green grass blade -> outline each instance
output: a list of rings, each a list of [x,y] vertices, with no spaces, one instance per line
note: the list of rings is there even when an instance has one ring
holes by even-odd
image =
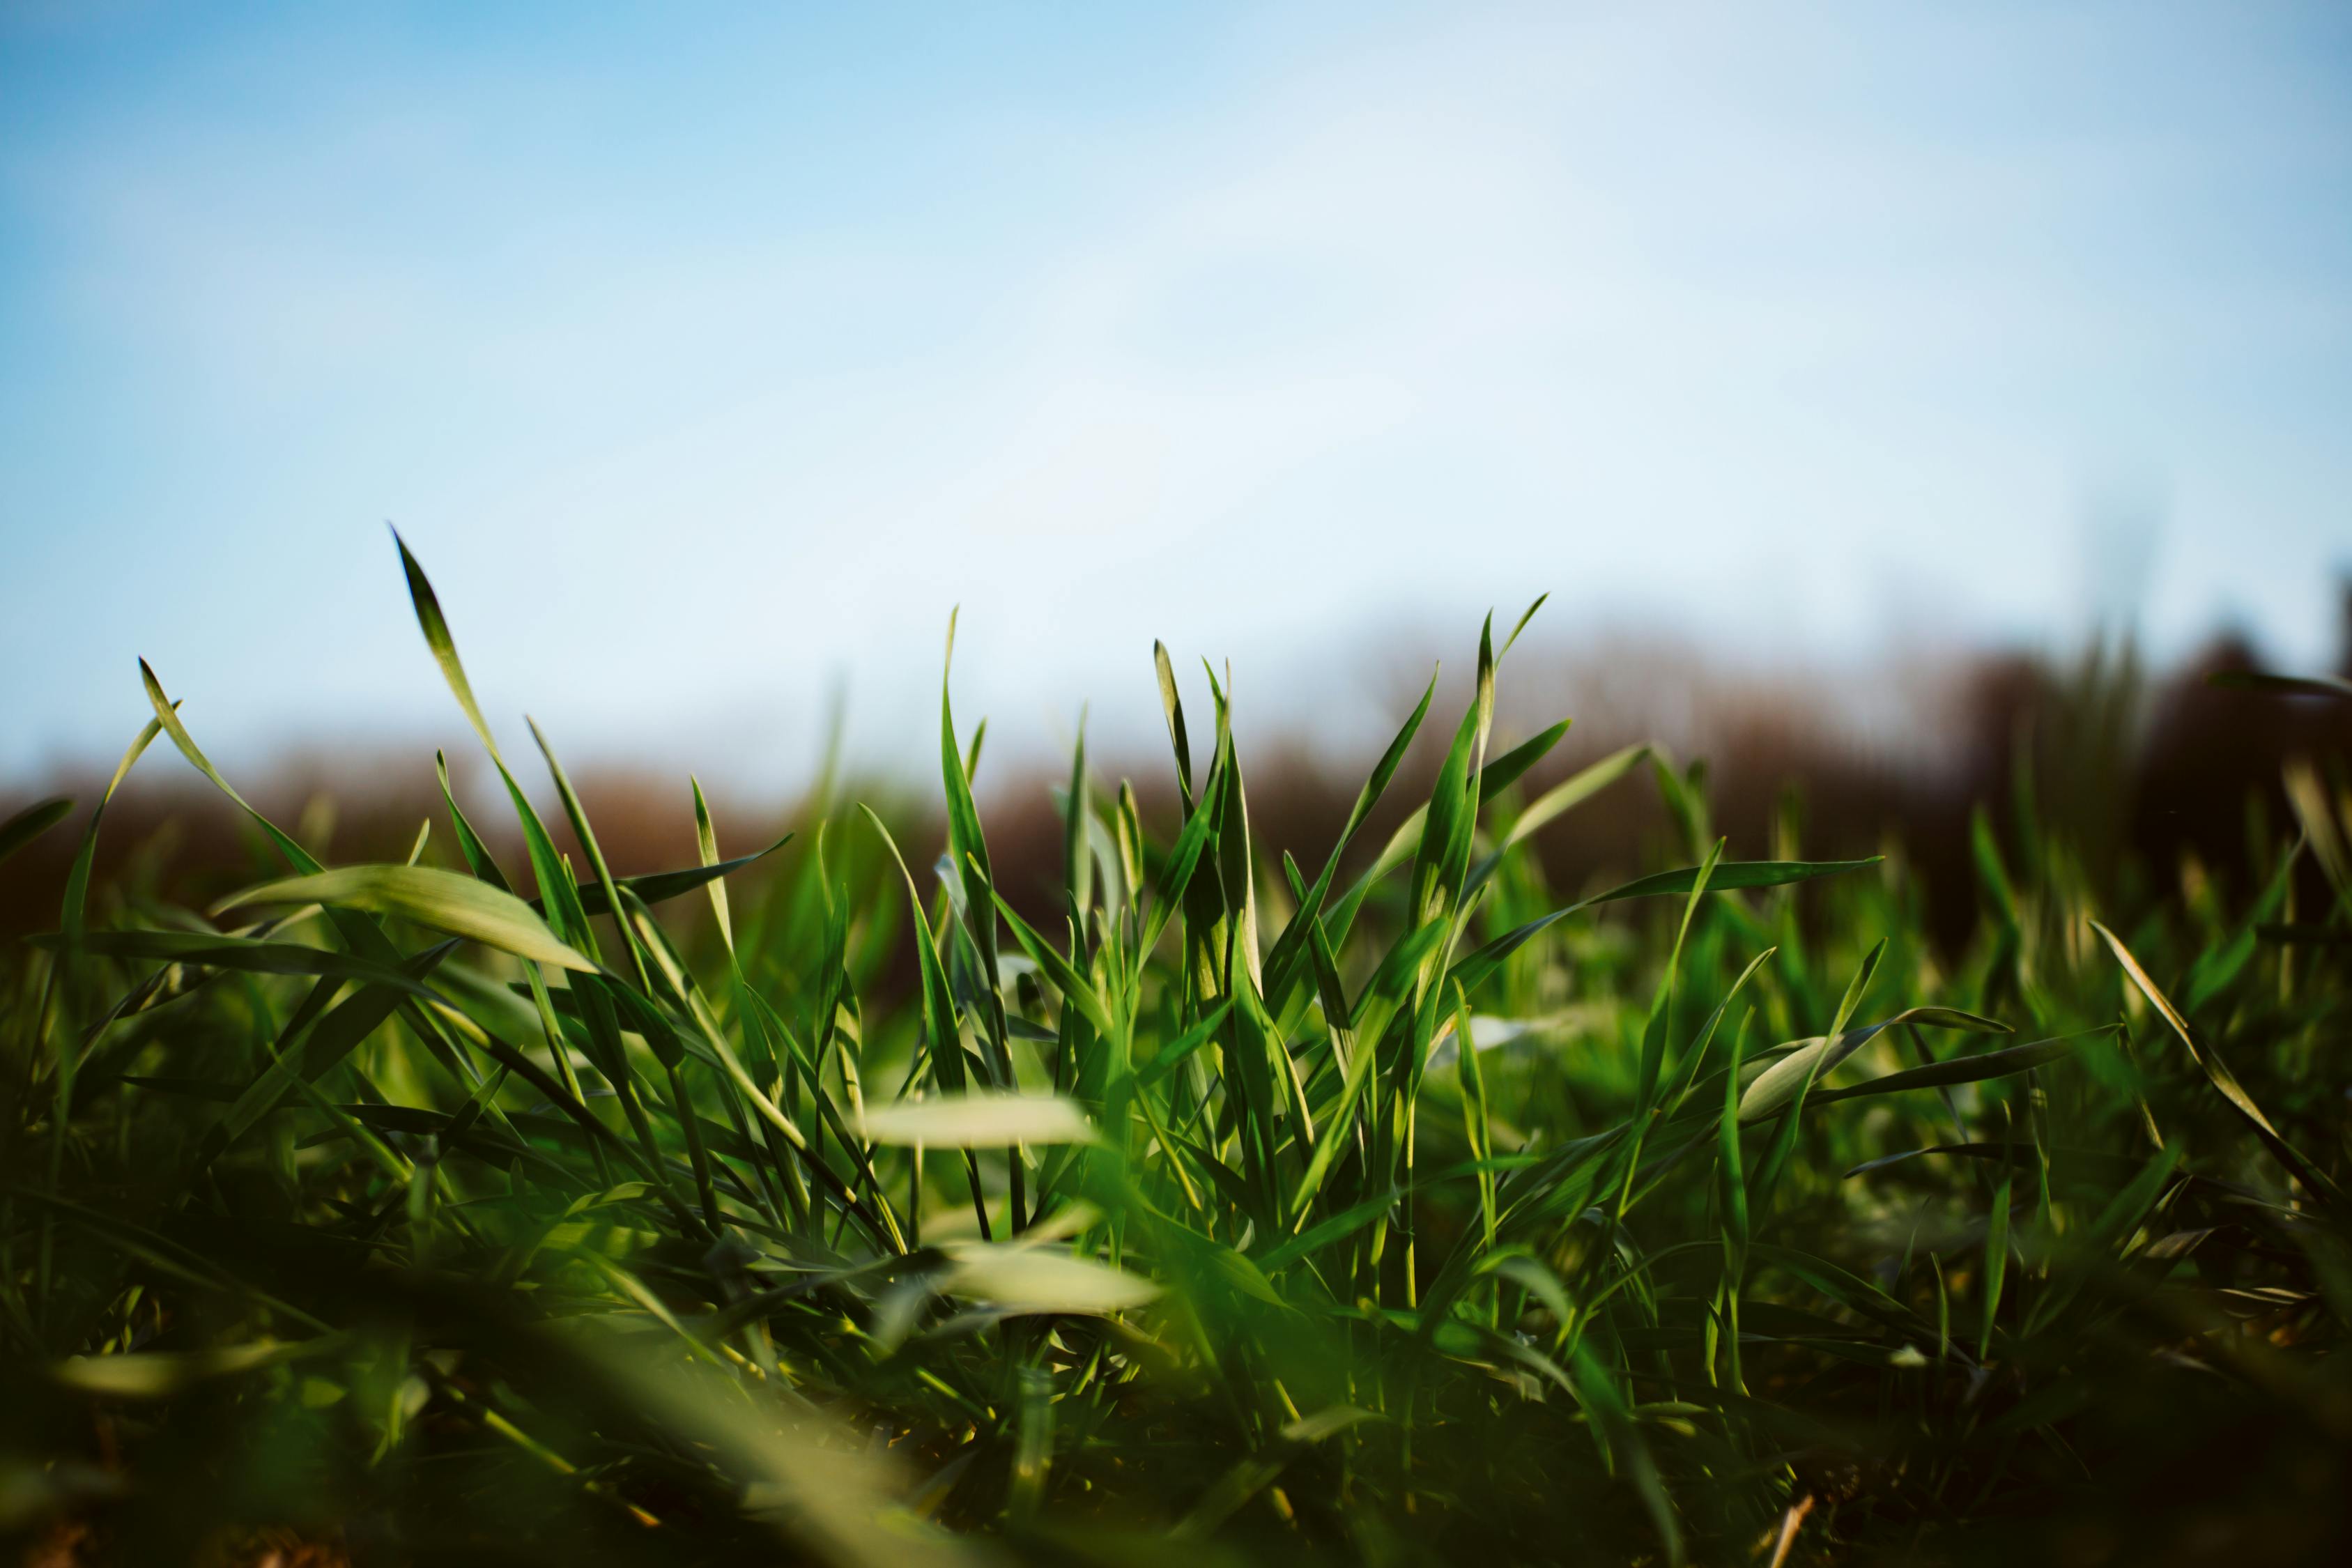
[[[557,939],[538,914],[510,893],[467,876],[431,868],[402,865],[367,865],[344,868],[257,886],[235,894],[215,906],[220,911],[254,903],[323,904],[400,918],[561,969],[594,973],[596,965]]]
[[[2317,1197],[2333,1205],[2342,1197],[2336,1184],[2284,1139],[2210,1047],[2201,1047],[2189,1025],[2119,939],[2104,925],[2095,920],[2091,923],[2135,985],[2172,1028],[2200,1070],[2250,1126],[2264,1145]]]

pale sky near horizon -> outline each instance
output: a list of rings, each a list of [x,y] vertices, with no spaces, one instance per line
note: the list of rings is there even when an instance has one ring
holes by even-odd
[[[958,713],[1016,738],[1059,739],[1085,700],[1114,734],[1157,728],[1149,645],[1234,663],[1244,700],[1311,721],[1351,721],[1365,651],[1432,640],[1466,658],[1479,615],[1551,592],[1547,637],[1612,626],[1693,638],[1728,660],[1864,661],[1887,647],[2055,646],[2126,603],[2160,656],[2232,626],[2289,665],[2334,656],[2339,574],[2352,568],[2352,10],[2339,5],[342,6],[0,4],[0,784],[116,753],[145,715],[134,659],[151,658],[201,739],[237,759],[310,738],[463,734],[415,631],[383,523],[395,521],[434,574],[486,706],[520,745],[527,708],[578,758],[655,755],[782,780],[805,764],[829,687],[841,680],[865,754],[925,756],[945,616],[959,601]]]

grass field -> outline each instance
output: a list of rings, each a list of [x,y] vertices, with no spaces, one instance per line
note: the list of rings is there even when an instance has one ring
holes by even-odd
[[[0,1528],[34,1562],[752,1563],[2279,1562],[2336,1559],[2352,1478],[2352,1210],[2346,1203],[2345,958],[2352,890],[2342,758],[2290,768],[2284,813],[2249,811],[2246,879],[2100,854],[2097,799],[2044,811],[2030,788],[1978,821],[1976,934],[1960,952],[1926,939],[1922,890],[1895,861],[1811,862],[1789,826],[1769,860],[1726,858],[1698,771],[1634,746],[1538,792],[1523,782],[1568,726],[1506,749],[1489,734],[1513,628],[1483,631],[1468,711],[1412,713],[1320,865],[1255,843],[1223,695],[1186,711],[1166,654],[1158,673],[1184,813],[1155,834],[1129,788],[1071,762],[1053,906],[1013,897],[1048,868],[992,864],[970,784],[981,739],[940,705],[946,850],[910,863],[881,816],[821,800],[787,845],[728,860],[696,788],[702,865],[616,881],[552,749],[500,751],[421,567],[401,552],[425,644],[501,778],[530,864],[500,864],[449,795],[402,864],[332,866],[257,815],[276,864],[205,910],[89,885],[104,800],[26,812],[0,831],[0,855],[48,830],[84,836],[56,930],[13,948],[1,969]],[[1532,840],[1602,791],[1662,791],[1682,850],[1618,887],[1547,888]],[[1450,740],[1427,801],[1384,844],[1357,832],[1424,722]],[[150,673],[154,718],[122,763],[163,741],[235,797]],[[544,763],[575,862],[530,803]],[[2326,680],[2242,700],[2343,700]]]

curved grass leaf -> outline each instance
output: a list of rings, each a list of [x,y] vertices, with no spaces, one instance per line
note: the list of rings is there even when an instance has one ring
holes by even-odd
[[[2179,1037],[2194,1063],[2250,1126],[2266,1147],[2318,1198],[2335,1204],[2342,1195],[2335,1182],[2284,1139],[2210,1047],[2201,1047],[2189,1025],[2120,940],[2101,922],[2090,921],[2131,980]]]
[[[430,649],[460,708],[483,746],[503,770],[504,765],[493,735],[482,715],[457,653],[436,593],[420,565],[394,527],[392,531],[418,622]]]
[[[215,907],[221,910],[253,903],[322,904],[398,917],[503,951],[523,959],[576,972],[594,973],[598,966],[556,937],[538,914],[520,900],[477,879],[433,868],[395,865],[368,865],[344,868],[260,885],[235,894]]]
[[[2058,1060],[2072,1053],[2078,1040],[2107,1030],[2100,1029],[2029,1043],[1891,1073],[1844,1088],[1817,1090],[1808,1098],[1811,1105],[1914,1089],[1982,1081],[2023,1072]]]
[[[1479,773],[1479,803],[1482,810],[1548,755],[1569,732],[1573,720],[1563,719],[1543,729],[1528,740],[1486,763]]]
[[[1795,1043],[1796,1048],[1772,1063],[1748,1086],[1742,1097],[1739,1113],[1742,1122],[1752,1122],[1777,1111],[1797,1095],[1801,1086],[1825,1076],[1866,1044],[1889,1028],[1906,1025],[1983,1033],[2011,1034],[2010,1026],[1954,1008],[1930,1006],[1908,1009],[1879,1023],[1846,1031],[1833,1041],[1819,1037]]]
[[[67,881],[60,925],[68,942],[79,941],[85,921],[89,879],[94,860],[99,830],[108,806],[128,773],[163,728],[161,720],[150,719],[127,749],[90,815]]]
[[[168,699],[152,669],[143,658],[139,661],[142,683],[159,726],[169,734],[184,757],[244,812],[299,872],[311,873],[324,868],[311,854],[252,805],[226,780],[194,740],[178,715],[178,704]],[[125,760],[125,769],[143,742]]]

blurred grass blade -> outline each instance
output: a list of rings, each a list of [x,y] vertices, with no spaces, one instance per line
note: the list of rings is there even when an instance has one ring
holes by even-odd
[[[860,1121],[861,1136],[879,1144],[969,1148],[1001,1147],[1016,1143],[1093,1142],[1096,1134],[1077,1104],[1061,1097],[987,1091],[973,1091],[950,1097],[869,1108]]]
[[[1012,1244],[996,1244],[950,1243],[944,1248],[953,1266],[944,1284],[950,1293],[983,1300],[1003,1310],[1020,1313],[1105,1315],[1146,1305],[1161,1294],[1159,1287],[1146,1279],[1058,1250]]]
[[[4,863],[25,847],[65,818],[72,810],[72,801],[66,797],[52,797],[29,805],[0,824],[0,863]]]
[[[341,1336],[329,1336],[318,1342],[263,1342],[190,1352],[147,1352],[70,1357],[51,1368],[52,1378],[68,1388],[110,1398],[142,1400],[163,1399],[205,1383],[268,1368],[336,1347]]]

